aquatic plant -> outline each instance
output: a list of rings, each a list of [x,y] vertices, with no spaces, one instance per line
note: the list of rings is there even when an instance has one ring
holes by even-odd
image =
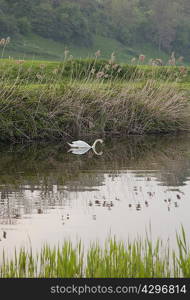
[[[34,253],[32,249],[21,248],[18,252],[15,248],[14,258],[8,258],[4,251],[0,261],[0,277],[9,278],[29,278],[33,277],[58,278],[80,278],[84,277],[97,278],[145,278],[190,277],[190,250],[186,241],[184,229],[182,228],[182,233],[177,235],[178,254],[171,250],[168,243],[164,245],[163,241],[159,239],[154,243],[148,236],[144,239],[138,238],[133,241],[128,240],[126,243],[122,241],[117,241],[116,238],[110,238],[105,242],[105,246],[101,247],[98,243],[94,243],[85,251],[81,241],[74,246],[70,241],[65,241],[62,246],[59,245],[52,248],[46,243],[40,251]]]

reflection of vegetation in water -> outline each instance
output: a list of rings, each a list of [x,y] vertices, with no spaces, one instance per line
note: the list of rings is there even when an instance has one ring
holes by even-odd
[[[103,149],[104,153],[101,157],[97,157],[92,151],[83,156],[76,156],[69,153],[63,144],[54,145],[40,144],[35,144],[24,146],[1,147],[0,168],[0,178],[1,184],[12,184],[14,187],[19,186],[25,180],[37,185],[43,179],[44,184],[52,183],[63,184],[68,180],[72,179],[78,176],[81,170],[102,170],[115,172],[124,168],[136,170],[155,170],[155,162],[160,172],[167,170],[167,173],[173,173],[177,179],[174,183],[171,178],[163,177],[163,182],[167,185],[174,185],[183,184],[187,177],[188,162],[190,159],[189,145],[190,147],[190,136],[155,136],[145,137],[142,136],[138,137],[126,137],[126,140],[120,140],[114,139],[106,142],[106,148]]]
[[[190,164],[190,155],[189,151],[190,139],[188,136],[176,136],[160,137],[151,136],[147,137],[127,137],[125,141],[112,140],[105,143],[104,154],[101,156],[97,156],[91,151],[82,156],[73,155],[69,153],[63,144],[56,145],[38,144],[34,144],[27,146],[16,146],[1,148],[0,166],[0,184],[1,200],[0,217],[7,216],[9,220],[15,219],[19,218],[21,214],[40,213],[45,212],[48,207],[62,206],[67,198],[67,194],[71,191],[92,191],[104,184],[104,175],[109,174],[113,179],[127,170],[134,170],[135,177],[142,176],[148,181],[149,179],[148,174],[157,170],[154,174],[160,184],[167,186],[170,193],[176,186],[176,192],[179,198],[181,194],[180,186],[184,185],[187,180]],[[141,210],[141,204],[136,203],[137,210]],[[38,195],[32,199],[30,194]],[[135,185],[134,180],[134,193],[137,193]],[[148,206],[147,200],[144,205]],[[175,200],[174,205],[178,205]],[[166,201],[171,202],[168,198]],[[101,199],[105,206],[105,202]]]
[[[71,242],[65,241],[63,245],[59,245],[53,248],[47,244],[42,247],[39,253],[35,253],[30,249],[22,248],[15,252],[15,258],[7,258],[5,252],[1,258],[0,269],[0,277],[8,278],[14,278],[21,277],[26,278],[30,277],[61,278],[80,278],[84,277],[95,278],[110,278],[118,277],[129,278],[133,277],[140,278],[148,278],[185,277],[190,278],[190,250],[186,242],[185,234],[182,227],[182,232],[177,235],[178,254],[171,250],[169,244],[164,244],[162,240],[157,239],[155,245],[149,237],[143,239],[137,238],[132,243],[129,239],[127,243],[119,242],[114,238],[107,240],[104,249],[97,243],[92,244],[85,252],[82,244],[80,241],[75,248]]]

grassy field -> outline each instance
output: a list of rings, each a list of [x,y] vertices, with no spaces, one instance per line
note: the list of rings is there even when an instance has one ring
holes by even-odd
[[[138,57],[142,53],[146,55],[146,61],[152,58],[160,58],[164,60],[164,62],[168,62],[168,55],[161,51],[161,52],[154,48],[150,45],[137,45],[132,48],[125,46],[119,42],[114,39],[100,36],[95,36],[93,45],[89,48],[85,46],[78,46],[70,44],[65,44],[60,42],[56,42],[50,39],[46,39],[34,34],[30,34],[24,37],[20,37],[20,39],[15,39],[13,38],[4,55],[5,58],[10,56],[15,59],[44,60],[50,60],[59,61],[64,58],[64,54],[65,48],[69,49],[71,54],[76,58],[80,58],[93,57],[95,52],[101,49],[102,59],[108,59],[113,51],[116,53],[117,59],[120,63],[129,63],[133,57]]]
[[[7,258],[5,252],[0,260],[0,277],[3,278],[57,278],[131,278],[169,278],[190,277],[190,250],[186,241],[183,228],[181,234],[177,234],[176,239],[177,239],[178,251],[173,251],[168,244],[164,244],[162,240],[157,240],[154,244],[150,238],[142,239],[138,238],[132,242],[128,240],[126,243],[117,241],[113,238],[106,241],[103,248],[97,243],[92,244],[88,249],[84,251],[84,247],[80,241],[75,247],[70,241],[65,241],[62,246],[51,247],[47,244],[43,246],[39,252],[35,253],[30,249],[21,248],[19,251],[15,250],[14,258]]]
[[[189,79],[190,75],[190,68],[186,67],[168,66],[128,65],[116,63],[113,54],[109,60],[97,59],[74,59],[69,57],[69,53],[65,51],[65,56],[63,62],[47,61],[31,61],[8,59],[0,59],[0,88],[1,92],[0,107],[0,141],[16,142],[27,140],[51,140],[70,137],[74,138],[83,135],[118,135],[160,133],[171,133],[189,130],[190,109],[189,105],[190,89]]]

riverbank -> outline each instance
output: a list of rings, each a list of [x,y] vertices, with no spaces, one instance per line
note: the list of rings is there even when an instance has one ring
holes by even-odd
[[[60,63],[52,62],[45,64],[41,62],[1,60],[1,79],[0,88],[1,92],[0,107],[0,140],[7,142],[16,142],[38,140],[58,140],[90,135],[95,136],[116,135],[122,136],[131,134],[174,133],[181,131],[190,131],[190,110],[188,77],[190,73],[188,69],[183,70],[178,67],[128,66],[121,66],[111,62],[93,60],[77,60]]]

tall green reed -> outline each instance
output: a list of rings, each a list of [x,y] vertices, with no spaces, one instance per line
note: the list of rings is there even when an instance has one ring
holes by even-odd
[[[128,240],[127,242],[117,241],[115,237],[107,239],[103,247],[97,242],[90,245],[86,250],[80,240],[75,246],[69,241],[65,241],[62,245],[51,247],[46,243],[39,252],[34,252],[30,249],[22,248],[18,251],[15,250],[14,256],[10,258],[7,257],[5,252],[3,252],[0,265],[0,277],[11,278],[39,278],[43,277],[48,278],[81,278],[85,277],[90,278],[129,278],[133,277],[138,278],[151,278],[190,277],[190,250],[187,244],[183,227],[181,233],[176,235],[178,250],[173,251],[168,243],[164,244],[162,240],[158,239],[154,242],[148,237],[143,239],[138,238],[133,241]]]

